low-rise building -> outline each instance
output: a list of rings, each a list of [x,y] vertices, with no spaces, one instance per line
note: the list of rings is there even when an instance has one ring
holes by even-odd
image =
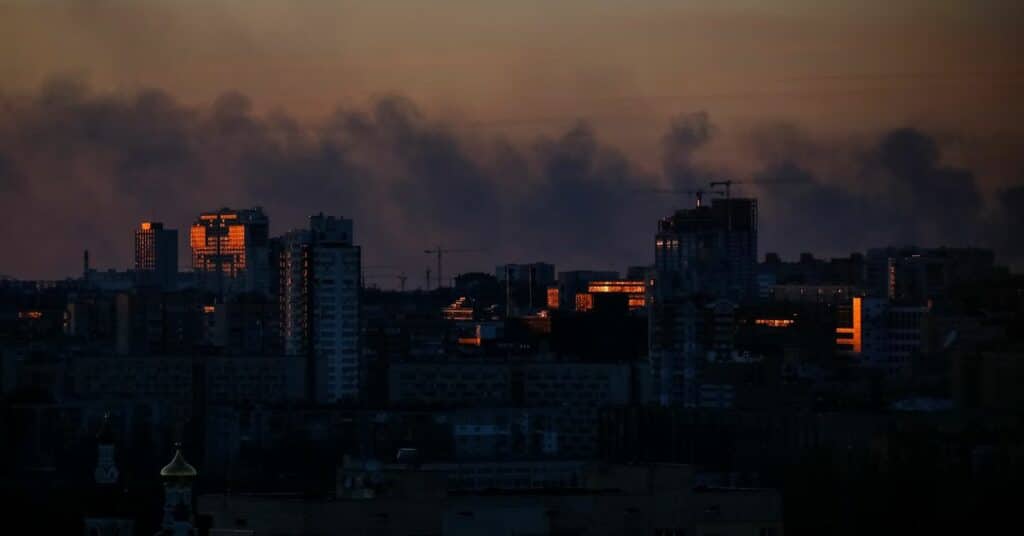
[[[696,487],[691,466],[663,464],[564,466],[563,472],[570,477],[563,481],[536,482],[538,487],[520,487],[517,483],[530,481],[532,470],[525,466],[505,467],[522,473],[506,487],[504,478],[491,481],[497,485],[468,492],[452,488],[451,474],[464,473],[464,467],[412,467],[396,465],[357,464],[351,471],[339,470],[339,491],[336,498],[311,499],[284,495],[200,495],[197,511],[210,517],[214,529],[251,530],[255,533],[307,535],[343,530],[350,534],[608,534],[719,534],[782,535],[782,498],[777,490]]]

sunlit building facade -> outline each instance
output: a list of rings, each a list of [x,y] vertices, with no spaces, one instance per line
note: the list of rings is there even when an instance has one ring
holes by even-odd
[[[143,286],[153,286],[165,289],[172,289],[176,283],[178,255],[177,247],[178,241],[177,230],[165,229],[162,223],[146,221],[140,223],[135,232],[134,251],[134,265],[136,277],[136,283]]]
[[[360,353],[359,317],[359,301],[361,250],[353,244],[353,225],[351,220],[318,214],[310,218],[310,228],[290,232],[281,238],[278,266],[283,340],[285,353],[295,356],[305,356],[308,360],[310,397],[320,403],[358,400],[362,394],[365,372]]]
[[[575,310],[575,299],[578,294],[587,292],[588,284],[593,281],[606,280],[614,280],[619,278],[619,273],[615,271],[572,270],[559,272],[556,291],[554,297],[549,293],[549,309]]]
[[[892,376],[910,373],[914,359],[930,352],[932,318],[930,305],[906,305],[896,304],[884,298],[864,297],[855,296],[850,299],[849,305],[839,307],[835,341],[837,349],[840,353],[856,360],[858,364],[879,369]]]
[[[607,281],[593,281],[588,284],[587,291],[591,294],[623,294],[627,296],[629,310],[637,310],[646,307],[646,286],[644,281],[640,280],[609,280]]]
[[[268,242],[269,220],[259,206],[252,209],[238,210],[223,208],[215,212],[204,213],[193,223],[190,233],[190,242],[192,253],[192,268],[199,275],[203,286],[218,293],[259,292],[264,293],[268,291],[269,275]]]

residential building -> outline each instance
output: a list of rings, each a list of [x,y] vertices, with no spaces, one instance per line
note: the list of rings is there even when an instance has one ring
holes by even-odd
[[[677,211],[673,216],[660,220],[655,238],[655,265],[647,293],[649,306],[649,358],[653,389],[660,404],[696,406],[699,400],[699,369],[706,356],[704,331],[707,319],[706,304],[715,299],[724,299],[739,305],[757,297],[756,271],[757,243],[757,199],[728,198],[714,200],[709,207],[698,200],[696,208]]]
[[[293,231],[282,237],[278,262],[281,321],[284,352],[289,355],[307,357],[308,363],[310,398],[322,404],[356,400],[361,397],[366,373],[360,354],[360,287],[361,251],[353,242],[353,224],[351,220],[319,214],[311,217],[309,229]]]
[[[674,215],[659,221],[655,242],[655,271],[662,293],[673,292],[686,294],[699,293],[740,301],[756,296],[757,236],[757,199],[730,198],[713,200],[711,205],[699,205],[692,209],[679,210]]]

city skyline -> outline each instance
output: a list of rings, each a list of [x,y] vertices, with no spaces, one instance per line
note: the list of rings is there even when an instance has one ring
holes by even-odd
[[[774,536],[1007,532],[1024,477],[1024,255],[1024,0],[339,0],[304,2],[273,0],[0,0],[0,400],[0,499],[16,532],[97,536],[433,535]]]
[[[696,189],[713,180],[762,181],[738,187],[761,200],[764,250],[794,256],[805,250],[832,256],[888,243],[992,247],[1013,266],[1021,266],[1024,253],[1007,229],[1024,224],[1024,134],[1020,126],[1020,3],[997,0],[980,2],[872,1],[853,7],[794,0],[766,6],[746,1],[723,6],[701,1],[681,6],[652,0],[631,4],[567,2],[562,5],[444,2],[430,11],[406,2],[367,6],[355,2],[286,8],[256,1],[239,10],[218,1],[199,11],[160,1],[138,6],[114,1],[84,8],[68,2],[6,2],[0,26],[13,51],[0,60],[0,239],[26,253],[0,261],[0,275],[58,278],[74,273],[81,249],[90,249],[96,266],[127,266],[120,229],[151,217],[181,228],[197,209],[222,206],[266,206],[278,234],[301,225],[307,215],[321,210],[359,220],[367,246],[365,261],[374,265],[398,265],[410,275],[422,271],[425,247],[486,249],[508,260],[548,259],[567,267],[590,267],[610,256],[643,263],[651,251],[640,240],[663,214],[691,204],[690,199],[642,192],[662,188]],[[453,273],[488,264],[469,255],[452,260]]]

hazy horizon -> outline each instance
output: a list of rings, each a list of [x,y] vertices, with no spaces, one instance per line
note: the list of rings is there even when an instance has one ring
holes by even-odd
[[[291,7],[270,2],[0,2],[0,99],[0,235],[14,252],[0,260],[0,273],[25,278],[55,278],[78,273],[82,249],[90,249],[97,267],[127,267],[136,222],[152,218],[184,231],[198,212],[223,207],[266,206],[274,234],[303,224],[307,215],[321,211],[353,218],[367,265],[395,265],[415,279],[430,262],[421,250],[435,244],[486,249],[487,254],[451,258],[451,272],[493,269],[493,263],[546,260],[566,269],[650,263],[655,221],[692,200],[634,193],[645,188],[699,186],[712,176],[738,180],[787,178],[793,185],[744,189],[761,197],[761,253],[776,250],[789,258],[805,250],[824,256],[893,243],[993,247],[1000,261],[1020,266],[1023,252],[1011,233],[1024,215],[1024,132],[1019,94],[1024,82],[1019,33],[1024,7],[1012,1],[780,2],[622,2],[561,2],[313,2]]]

